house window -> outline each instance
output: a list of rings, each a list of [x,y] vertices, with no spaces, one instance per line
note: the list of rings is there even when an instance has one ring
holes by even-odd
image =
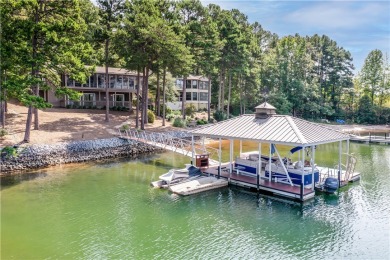
[[[122,81],[123,77],[121,76],[117,76],[116,78],[115,85],[114,87],[118,89],[121,89],[122,87]]]
[[[191,80],[187,80],[186,83],[186,88],[191,88]]]
[[[113,106],[122,106],[123,108],[125,99],[124,97],[124,94],[114,94],[113,96],[112,94],[113,100]]]
[[[98,87],[101,88],[105,88],[106,86],[105,75],[103,74],[98,74]]]
[[[199,93],[199,100],[202,101],[208,101],[208,93],[201,93],[203,92]]]
[[[200,81],[199,84],[199,89],[208,89],[208,82]]]
[[[115,76],[111,75],[113,76],[109,76],[109,86],[110,88],[114,88],[115,82]]]
[[[81,104],[84,106],[89,107],[96,106],[96,97],[95,93],[83,93],[83,95],[81,97]]]
[[[75,88],[76,87],[82,87],[82,84],[76,81],[74,81]]]
[[[192,88],[197,89],[198,85],[197,80],[192,80]]]
[[[95,88],[96,87],[95,76],[96,75],[93,75],[89,77],[89,87]]]
[[[197,95],[198,93],[197,92],[193,92],[192,95],[192,100],[198,100],[198,96]]]
[[[182,89],[183,89],[183,79],[176,79],[176,84],[177,88]]]
[[[123,76],[123,86],[122,84],[123,88],[124,89],[128,89],[129,83],[129,78],[127,76]]]
[[[183,93],[184,92],[180,92],[179,95],[179,96],[178,100],[181,101],[182,101]]]
[[[128,77],[129,83],[129,87],[130,89],[134,89],[135,87],[135,77]]]
[[[71,79],[67,74],[66,76],[66,86],[69,87],[74,87],[74,83],[73,79]]]
[[[186,99],[187,101],[191,101],[191,95],[192,97],[191,92],[186,92]]]

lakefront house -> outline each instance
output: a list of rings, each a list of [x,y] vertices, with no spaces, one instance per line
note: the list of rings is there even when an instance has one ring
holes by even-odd
[[[108,67],[108,79],[109,83],[108,96],[106,94],[105,67],[96,67],[94,73],[89,77],[85,83],[81,83],[74,80],[67,75],[62,75],[61,80],[61,85],[68,87],[81,93],[80,101],[73,101],[66,97],[61,98],[57,98],[52,91],[41,90],[40,94],[46,101],[51,103],[54,107],[87,108],[101,108],[105,107],[107,98],[109,99],[109,107],[114,107],[122,110],[127,109],[131,110],[135,100],[138,86],[137,81],[137,72],[121,68]],[[194,76],[190,75],[187,79],[186,84],[186,104],[193,104],[197,110],[207,109],[209,96],[209,79],[201,76]],[[175,85],[178,95],[177,100],[173,102],[167,102],[167,106],[174,110],[181,110],[183,94],[183,78],[175,78]],[[143,78],[141,73],[140,77],[141,93]]]

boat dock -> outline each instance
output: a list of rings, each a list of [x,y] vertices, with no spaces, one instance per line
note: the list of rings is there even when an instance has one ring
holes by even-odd
[[[303,201],[313,198],[315,194],[314,190],[308,188],[304,188],[301,195],[301,187],[297,186],[292,186],[288,184],[278,182],[270,181],[262,177],[259,177],[259,184],[257,184],[257,180],[256,176],[251,176],[244,174],[239,174],[234,170],[231,174],[229,170],[230,164],[228,163],[222,164],[220,173],[220,177],[228,180],[229,184],[238,186],[261,192],[267,194],[280,196],[285,197],[296,200]],[[218,177],[218,166],[213,166],[203,171],[206,174]]]
[[[390,144],[390,134],[384,134],[384,136],[375,135],[371,135],[366,136],[350,135],[350,141],[354,142],[365,143],[383,144],[388,145]]]

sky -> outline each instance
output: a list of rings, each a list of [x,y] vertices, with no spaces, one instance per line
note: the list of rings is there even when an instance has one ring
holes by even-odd
[[[302,36],[310,36],[315,34],[328,36],[340,46],[349,51],[352,55],[355,68],[355,74],[360,71],[369,52],[375,49],[379,49],[384,53],[390,54],[390,0],[380,1],[364,1],[360,0],[350,1],[318,1],[314,0],[298,1],[289,0],[285,1],[263,0],[242,1],[226,0],[201,0],[202,4],[206,6],[211,3],[219,5],[223,9],[229,10],[234,9],[238,9],[247,16],[250,23],[257,21],[261,24],[264,29],[277,34],[281,37],[289,35],[294,35],[297,33]]]

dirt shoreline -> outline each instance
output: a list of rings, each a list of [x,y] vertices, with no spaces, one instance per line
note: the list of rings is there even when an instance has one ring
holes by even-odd
[[[135,127],[135,113],[120,111],[110,111],[110,122],[105,122],[105,110],[89,109],[77,109],[55,108],[52,108],[39,111],[39,116],[40,130],[31,130],[31,138],[29,144],[22,144],[25,146],[36,144],[50,144],[73,141],[103,139],[109,138],[117,136],[118,130],[123,124],[127,124],[131,127]],[[27,108],[14,103],[8,103],[8,112],[6,116],[6,129],[9,134],[0,139],[0,147],[14,145],[23,142],[27,113]],[[166,126],[162,127],[162,118],[157,118],[153,124],[147,124],[145,129],[155,131],[176,131],[181,129],[172,127],[171,123],[166,121]]]

